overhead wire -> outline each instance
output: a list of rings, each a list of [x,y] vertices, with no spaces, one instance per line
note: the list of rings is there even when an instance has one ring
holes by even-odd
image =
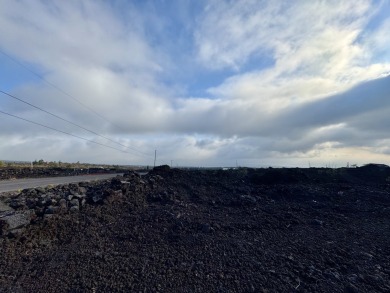
[[[25,69],[43,81],[63,94],[69,97],[79,104],[99,117],[112,125],[116,126],[117,128],[121,128],[112,122],[102,115],[100,114],[90,107],[86,105],[56,85],[46,80],[44,77],[32,70],[21,62],[17,60],[0,49],[0,53],[12,61]],[[101,135],[96,132],[79,125],[64,118],[50,112],[34,105],[1,90],[0,92],[10,97],[20,101],[48,114],[53,116],[59,119],[67,122],[91,133],[98,136],[129,149],[139,153],[145,156],[153,156],[142,152],[134,148],[120,143],[105,136]]]
[[[31,73],[37,77],[42,80],[47,84],[54,88],[63,94],[67,96],[72,99],[79,104],[102,119],[119,128],[117,125],[113,123],[105,117],[97,112],[92,108],[83,103],[56,85],[48,81],[42,76],[23,64],[0,49],[0,53],[2,54],[15,63],[24,68]]]
[[[89,132],[95,135],[105,139],[119,145],[131,150],[139,153],[146,156],[152,156],[150,155],[142,152],[134,148],[130,147],[111,139],[96,132],[92,130],[86,128],[82,126],[64,118],[51,112],[44,109],[15,96],[0,89],[0,93],[1,93],[8,96],[9,97],[17,100],[32,107],[37,109],[54,117],[61,120],[73,125],[79,128]]]
[[[76,135],[72,134],[71,133],[60,130],[53,127],[48,126],[22,117],[9,113],[0,110],[0,113],[25,121],[45,128],[50,129],[57,132],[64,134],[92,143],[109,148],[125,153],[130,153],[128,152],[123,150],[104,144]]]

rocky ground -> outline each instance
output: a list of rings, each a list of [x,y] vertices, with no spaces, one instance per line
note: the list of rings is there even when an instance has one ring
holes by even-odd
[[[390,292],[390,191],[387,169],[377,168],[350,172],[325,170],[278,169],[256,170],[245,169],[222,171],[186,171],[171,169],[167,166],[159,168],[142,177],[133,172],[102,182],[73,184],[55,187],[24,190],[21,194],[4,194],[0,208],[0,292],[271,292]]]
[[[5,180],[25,178],[34,178],[49,177],[68,176],[72,176],[86,174],[116,173],[122,173],[123,170],[115,168],[79,168],[47,167],[36,167],[32,168],[22,167],[15,167],[11,168],[7,167],[0,167],[0,180]]]

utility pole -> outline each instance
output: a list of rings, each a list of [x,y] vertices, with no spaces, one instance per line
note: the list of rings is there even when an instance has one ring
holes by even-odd
[[[154,168],[156,165],[156,158],[157,150],[155,150],[154,163]]]
[[[173,160],[171,160],[171,169],[173,165]]]

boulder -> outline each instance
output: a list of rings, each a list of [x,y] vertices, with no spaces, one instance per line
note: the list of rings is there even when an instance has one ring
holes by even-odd
[[[13,209],[9,206],[1,201],[0,202],[0,216],[1,214],[1,213],[6,212],[13,211]]]
[[[30,215],[30,211],[25,211],[21,212],[9,212],[8,214],[4,215],[0,218],[0,225],[1,229],[0,234],[6,234],[6,232],[10,232],[18,230],[18,232],[22,232],[24,227],[25,227],[30,224],[31,217]]]

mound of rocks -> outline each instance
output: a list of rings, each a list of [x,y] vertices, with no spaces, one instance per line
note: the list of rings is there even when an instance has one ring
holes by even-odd
[[[21,168],[16,168],[0,167],[0,180],[4,180],[24,178],[31,178],[50,177],[67,176],[71,176],[89,174],[115,173],[120,173],[124,171],[114,168],[69,168],[55,167],[57,168],[49,167],[39,167],[29,168],[25,167]]]
[[[86,204],[96,204],[111,203],[115,201],[125,200],[132,203],[134,207],[141,207],[146,205],[146,192],[155,187],[156,183],[160,180],[161,176],[150,176],[147,181],[142,180],[140,175],[132,171],[128,171],[122,176],[118,176],[112,179],[93,182],[83,182],[54,186],[25,189],[19,193],[15,192],[4,195],[0,201],[0,235],[14,235],[23,231],[23,228],[32,223],[58,215],[73,213],[77,213],[84,208]]]

